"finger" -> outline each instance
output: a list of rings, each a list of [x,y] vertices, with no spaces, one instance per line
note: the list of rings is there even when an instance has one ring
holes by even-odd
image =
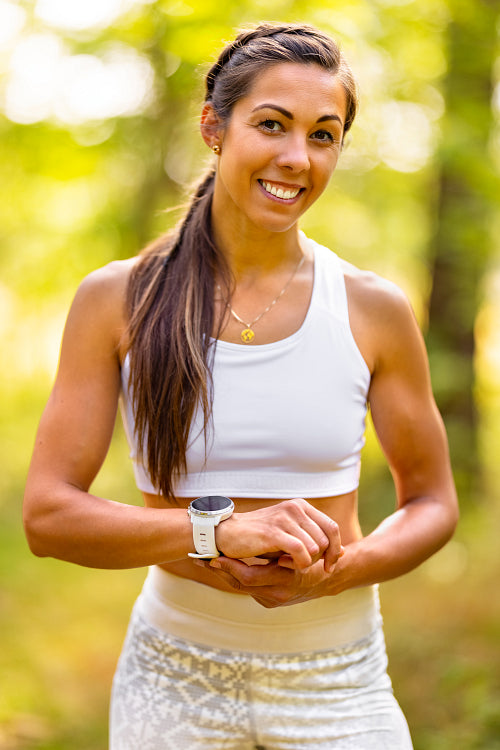
[[[335,557],[330,554],[329,553],[328,560],[326,554],[324,561],[324,569],[327,574],[332,573],[338,561],[344,554],[345,548],[341,545],[338,553]]]
[[[311,559],[310,564],[320,558],[329,547],[330,540],[320,525],[306,514],[304,514],[304,517],[300,519],[299,526],[294,532],[297,537],[304,545]]]
[[[290,524],[286,529],[303,543],[311,560],[305,562],[306,566],[311,564],[326,555],[328,565],[333,565],[339,554],[341,545],[338,525],[333,519],[302,498],[295,499],[283,502],[284,510],[290,515]],[[297,557],[288,548],[282,550],[291,554],[297,563]],[[297,567],[304,568],[304,560],[302,559]]]
[[[238,590],[253,594],[255,588],[272,587],[277,586],[282,587],[289,586],[291,581],[295,577],[293,572],[282,568],[276,563],[271,563],[267,565],[255,565],[249,566],[238,560],[223,557],[219,557],[211,562],[208,567],[231,577],[238,585]]]
[[[330,538],[330,543],[324,554],[325,572],[330,573],[337,562],[341,553],[342,548],[340,532],[338,525],[333,521],[331,519]]]
[[[290,555],[282,555],[277,559],[276,564],[280,567],[285,568],[290,570],[299,571],[293,559]],[[308,569],[313,567],[320,560],[313,560],[313,562],[308,566],[304,568],[301,568],[299,572],[302,574],[306,572]]]
[[[296,525],[288,531],[278,531],[275,535],[276,541],[279,542],[280,556],[288,556],[293,562],[293,568],[299,570],[303,570],[311,565],[315,556],[319,554],[319,548],[310,535],[297,525]]]
[[[329,545],[329,539],[320,526],[311,516],[311,512],[316,514],[325,524],[328,517],[318,511],[303,499],[298,499],[283,501],[279,506],[279,513],[275,513],[273,535],[273,549],[279,550],[278,554],[288,554],[293,558],[296,568],[301,569],[308,567],[315,561],[320,558]]]
[[[312,506],[311,516],[322,530],[328,540],[328,544],[324,548],[325,571],[330,572],[337,561],[342,547],[341,542],[340,531],[337,523],[327,515]]]
[[[237,575],[233,575],[232,571],[237,573],[235,565],[233,569],[230,565],[220,563],[222,560],[226,560],[226,558],[220,557],[209,561],[196,561],[196,564],[199,565],[212,574],[237,591],[242,591],[241,583]],[[234,562],[246,567],[245,564],[235,560]]]
[[[327,574],[331,573],[339,559],[345,554],[345,549],[341,544],[339,552],[334,558],[333,564],[330,560],[326,561],[326,558],[323,559],[324,569]],[[296,568],[293,558],[289,555],[283,554],[278,558],[277,563],[280,567],[295,570]],[[300,571],[304,573],[304,570]]]
[[[286,606],[292,603],[293,597],[286,596],[280,591],[273,587],[268,587],[261,589],[256,589],[257,593],[251,594],[252,598],[259,604],[267,609]]]
[[[282,554],[278,559],[278,564],[282,567],[290,569],[294,569],[294,562],[290,555],[288,555]]]

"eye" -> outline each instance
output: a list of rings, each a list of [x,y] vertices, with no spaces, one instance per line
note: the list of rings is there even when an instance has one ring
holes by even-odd
[[[323,143],[332,143],[330,144],[338,143],[338,141],[332,134],[332,133],[326,130],[319,130],[312,134],[313,139],[319,141]]]
[[[277,133],[282,131],[282,126],[278,121],[270,119],[265,119],[267,120],[262,121],[259,125],[264,131],[269,132]]]

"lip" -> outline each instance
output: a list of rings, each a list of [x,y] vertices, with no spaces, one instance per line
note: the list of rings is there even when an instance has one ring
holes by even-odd
[[[261,179],[257,180],[260,188],[264,195],[269,199],[284,205],[292,205],[299,200],[305,189],[302,185],[286,183],[279,181]],[[288,191],[298,191],[297,195],[291,198],[284,198],[273,194],[265,188],[264,183],[271,185],[277,190],[281,190],[286,193]]]

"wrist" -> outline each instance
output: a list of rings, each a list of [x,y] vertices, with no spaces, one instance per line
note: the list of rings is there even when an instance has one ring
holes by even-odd
[[[330,575],[326,585],[328,591],[328,595],[337,595],[348,589],[355,587],[362,584],[356,582],[356,570],[358,560],[356,550],[357,542],[345,545],[343,554],[337,561]]]
[[[231,542],[230,541],[233,535],[231,530],[236,522],[238,514],[233,513],[230,517],[221,521],[215,528],[215,543],[220,555],[231,556],[230,554]]]
[[[234,505],[231,499],[224,496],[212,495],[197,498],[190,503],[187,512],[192,524],[193,534],[193,540],[196,551],[188,553],[188,557],[207,559],[218,557],[220,553],[216,543],[215,531],[219,524],[231,516],[234,509]]]

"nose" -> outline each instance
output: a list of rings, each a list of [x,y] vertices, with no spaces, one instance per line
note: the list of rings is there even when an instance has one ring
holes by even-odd
[[[292,171],[296,173],[305,171],[310,168],[310,163],[307,140],[302,134],[289,134],[286,138],[281,141],[281,150],[278,156],[277,162],[278,166]]]

